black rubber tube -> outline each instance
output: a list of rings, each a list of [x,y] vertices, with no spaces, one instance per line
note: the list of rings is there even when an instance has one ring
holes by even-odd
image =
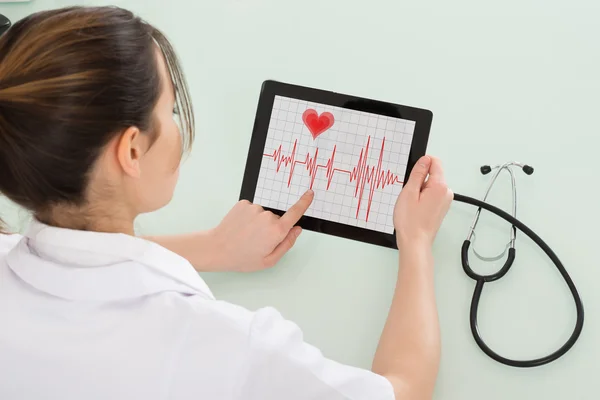
[[[466,274],[477,282],[473,295],[470,311],[470,323],[472,335],[482,351],[491,358],[505,365],[523,368],[535,367],[547,364],[558,359],[569,351],[577,341],[582,331],[584,322],[584,310],[581,298],[573,281],[560,260],[550,247],[533,231],[520,221],[508,213],[494,206],[477,199],[459,194],[454,194],[454,200],[484,209],[502,218],[521,231],[537,244],[552,261],[565,281],[571,293],[576,306],[577,316],[575,327],[569,339],[556,351],[546,356],[531,360],[512,360],[499,355],[486,345],[479,332],[477,324],[477,318],[479,303],[485,282],[489,282],[499,279],[506,274],[512,265],[515,255],[514,249],[510,249],[507,260],[502,269],[495,274],[484,276],[476,274],[469,266],[468,257],[468,251],[470,244],[468,240],[464,242],[461,251],[461,261]]]

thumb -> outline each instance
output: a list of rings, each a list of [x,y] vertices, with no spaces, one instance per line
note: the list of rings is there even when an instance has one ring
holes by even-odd
[[[432,162],[430,156],[424,156],[419,159],[415,165],[412,170],[408,181],[404,188],[417,192],[420,192],[421,189],[429,172],[430,167]]]

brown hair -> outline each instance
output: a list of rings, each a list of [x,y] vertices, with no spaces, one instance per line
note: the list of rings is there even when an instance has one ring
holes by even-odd
[[[190,96],[179,62],[171,45],[162,33],[127,10],[115,7],[72,7],[33,14],[14,24],[0,39],[0,192],[18,204],[37,213],[59,204],[80,205],[84,203],[89,174],[103,147],[113,138],[131,126],[152,134],[153,110],[160,96],[161,86],[156,55],[157,46],[162,51],[176,91],[177,105],[181,114],[184,150],[188,150],[194,138],[194,119]]]

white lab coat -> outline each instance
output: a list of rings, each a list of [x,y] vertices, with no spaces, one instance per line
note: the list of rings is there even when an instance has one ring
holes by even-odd
[[[56,228],[33,222],[25,236],[0,235],[0,400],[54,399],[59,400],[207,399],[298,400],[313,399],[392,400],[394,396],[391,384],[384,378],[369,371],[342,365],[327,359],[315,348],[305,343],[299,328],[270,307],[255,312],[215,299],[205,283],[186,260],[154,243],[126,235],[76,231]]]

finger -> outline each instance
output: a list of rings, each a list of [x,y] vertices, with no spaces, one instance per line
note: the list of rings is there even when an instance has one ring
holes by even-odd
[[[266,210],[265,210],[261,212],[260,217],[265,219],[266,221],[270,221],[275,222],[280,219],[280,216],[277,215],[270,211]]]
[[[442,165],[441,160],[435,157],[431,157],[431,164],[429,170],[429,175],[428,182],[445,182],[444,172],[443,169]]]
[[[270,255],[265,258],[265,262],[266,266],[271,267],[275,265],[294,245],[302,230],[299,226],[295,226],[297,227],[292,228],[284,239],[273,251]]]
[[[308,190],[280,219],[280,224],[286,229],[291,229],[298,221],[304,214],[310,206],[314,198],[314,193],[312,190]]]
[[[424,156],[419,159],[415,165],[412,170],[408,181],[406,185],[405,184],[405,189],[412,190],[410,191],[420,192],[421,189],[429,172],[432,161],[430,156]]]
[[[255,213],[262,212],[264,209],[259,205],[251,202],[245,199],[244,199],[237,202],[234,208],[240,210],[249,209],[253,211]]]

